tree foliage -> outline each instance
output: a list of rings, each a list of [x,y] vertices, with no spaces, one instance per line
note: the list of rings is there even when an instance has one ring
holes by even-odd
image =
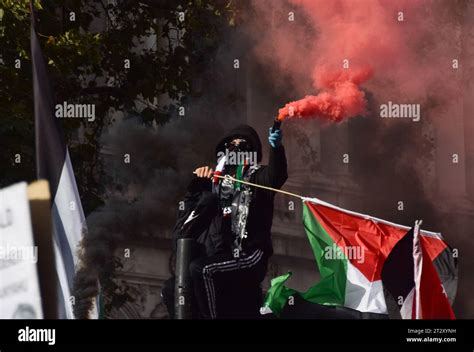
[[[194,91],[192,82],[205,70],[218,46],[222,30],[235,24],[237,14],[232,0],[113,0],[34,0],[35,28],[41,44],[56,102],[95,104],[96,119],[92,123],[82,119],[62,119],[61,123],[66,137],[84,210],[87,215],[102,205],[106,192],[104,186],[107,182],[101,159],[102,148],[100,136],[114,123],[117,116],[139,115],[144,126],[165,124],[176,116],[177,108],[189,97],[200,93]],[[30,0],[0,0],[0,183],[0,187],[21,181],[35,180],[35,154],[32,73],[30,54]],[[112,260],[101,275],[102,290],[107,294],[107,311],[124,303],[128,289],[114,283],[114,271],[121,266],[120,261]]]
[[[65,131],[85,212],[89,213],[99,206],[104,192],[100,159],[100,134],[113,123],[116,111],[140,115],[145,124],[164,124],[176,115],[176,108],[188,97],[193,94],[191,82],[203,69],[217,46],[222,26],[232,26],[236,18],[232,1],[206,0],[187,1],[179,0],[107,1],[53,0],[43,1],[35,0],[36,28],[42,47],[57,103],[95,103],[96,119],[93,123],[77,119],[66,119],[61,121]],[[30,54],[30,13],[28,0],[0,0],[0,118],[0,167],[3,172],[0,181],[0,187],[23,180],[32,181],[35,177],[33,99]],[[19,154],[22,163],[16,163]]]

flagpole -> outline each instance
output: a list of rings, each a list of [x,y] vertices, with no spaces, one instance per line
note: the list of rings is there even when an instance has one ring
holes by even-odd
[[[33,2],[34,1],[30,0],[30,7],[31,17],[31,21],[34,27],[34,25],[36,20],[35,18],[34,9]]]
[[[287,195],[301,199],[302,199],[306,198],[302,196],[295,193],[293,193],[279,189],[274,188],[257,184],[242,180],[238,180],[235,178],[229,175],[222,176],[220,175],[214,174],[213,177],[221,179],[226,179],[235,182],[237,182],[252,186],[254,187],[268,190]]]
[[[294,193],[283,190],[270,187],[250,182],[237,179],[229,175],[222,176],[214,173],[212,177],[223,179],[227,179],[234,182],[239,182],[251,186],[287,195],[301,199],[303,201],[310,201],[316,203],[353,215],[369,220],[379,223],[383,223],[388,225],[395,226],[399,227],[403,229],[409,229],[411,227],[391,222],[365,214],[359,213],[342,208],[313,197],[307,197]],[[435,237],[441,239],[442,237],[441,233],[434,232],[421,229],[421,225],[422,221],[420,219],[419,225],[421,234],[430,236]],[[197,174],[194,171],[193,174]]]
[[[413,234],[413,250],[414,270],[415,292],[415,319],[422,319],[421,302],[421,297],[420,290],[421,286],[422,264],[422,253],[420,245],[420,241],[419,237],[420,233],[420,227],[423,220],[416,220],[415,222]]]

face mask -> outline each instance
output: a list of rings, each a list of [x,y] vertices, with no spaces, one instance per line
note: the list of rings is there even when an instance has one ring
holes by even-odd
[[[235,152],[247,152],[252,150],[251,146],[250,145],[247,141],[243,140],[238,144],[230,143],[226,143],[225,147],[230,151]]]

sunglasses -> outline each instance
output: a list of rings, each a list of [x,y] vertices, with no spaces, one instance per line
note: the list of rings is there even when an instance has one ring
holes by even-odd
[[[230,142],[225,143],[225,148],[229,150],[232,150],[238,147],[240,151],[241,150],[245,151],[251,149],[251,145],[244,139],[235,139]]]

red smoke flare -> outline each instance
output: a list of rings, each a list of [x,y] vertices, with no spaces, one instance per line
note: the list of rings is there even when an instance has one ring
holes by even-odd
[[[304,98],[287,104],[279,110],[278,120],[282,120],[288,117],[309,118],[319,118],[335,122],[348,118],[366,113],[366,101],[364,92],[358,87],[372,76],[372,69],[364,69],[356,71],[352,70],[329,71],[324,69],[316,72],[314,76],[315,85],[323,89],[318,95],[308,95]]]

